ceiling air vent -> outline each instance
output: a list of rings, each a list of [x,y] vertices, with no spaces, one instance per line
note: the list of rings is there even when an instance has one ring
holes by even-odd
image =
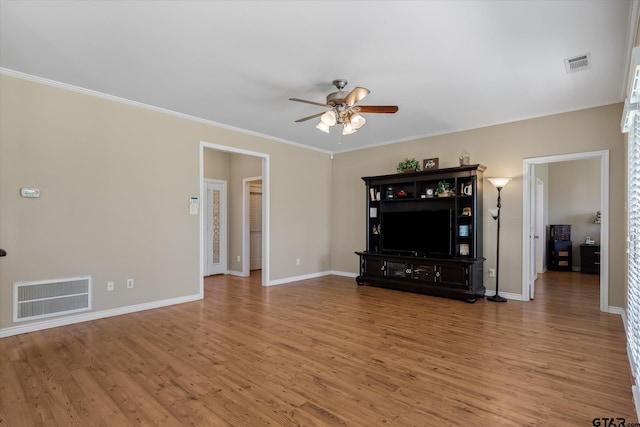
[[[567,74],[589,69],[591,68],[590,53],[585,54],[569,58],[564,59]]]

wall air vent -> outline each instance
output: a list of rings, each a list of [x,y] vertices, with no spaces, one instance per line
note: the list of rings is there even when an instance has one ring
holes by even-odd
[[[570,58],[566,58],[564,61],[567,74],[569,74],[580,71],[586,70],[591,68],[590,52],[585,54],[581,55]]]
[[[38,319],[90,310],[91,306],[91,277],[79,277],[77,278],[57,279],[41,281],[14,283],[14,322]]]

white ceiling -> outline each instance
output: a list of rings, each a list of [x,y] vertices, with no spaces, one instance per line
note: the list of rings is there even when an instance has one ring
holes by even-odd
[[[631,0],[353,1],[32,1],[0,0],[0,66],[7,75],[18,72],[112,95],[208,120],[255,133],[332,152],[337,152],[604,105],[622,101],[627,57],[635,34]],[[324,103],[326,95],[335,90],[331,83],[336,78],[348,79],[347,91],[359,85],[372,90],[360,105],[399,105],[397,115],[367,114],[367,124],[355,134],[340,138],[336,128],[328,135],[314,128],[317,120],[294,124],[296,119],[323,111],[322,107],[288,101],[291,96]],[[563,59],[590,52],[592,69],[567,75]]]

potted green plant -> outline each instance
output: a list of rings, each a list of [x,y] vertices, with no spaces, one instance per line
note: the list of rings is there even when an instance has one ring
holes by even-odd
[[[437,187],[435,191],[438,197],[447,197],[451,196],[451,183],[450,183],[446,181],[439,181]]]
[[[410,158],[405,158],[404,160],[397,164],[397,171],[398,173],[419,171],[420,169],[419,162],[414,158],[408,159]]]

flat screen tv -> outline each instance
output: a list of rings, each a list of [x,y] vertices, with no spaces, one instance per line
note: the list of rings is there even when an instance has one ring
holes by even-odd
[[[438,210],[391,211],[381,212],[381,248],[383,252],[398,253],[411,253],[421,256],[453,256],[453,209],[440,209]]]

